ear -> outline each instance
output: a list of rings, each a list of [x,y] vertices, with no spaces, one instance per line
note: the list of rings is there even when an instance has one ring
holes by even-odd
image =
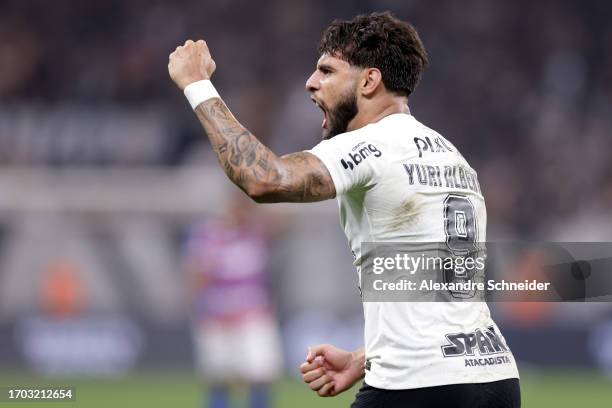
[[[378,68],[368,68],[363,70],[360,80],[360,90],[363,96],[368,97],[373,95],[377,91],[378,87],[382,85],[382,74]]]

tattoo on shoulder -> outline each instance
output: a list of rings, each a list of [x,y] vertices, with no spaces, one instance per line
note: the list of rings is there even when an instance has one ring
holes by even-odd
[[[295,169],[299,171],[299,175],[293,175],[293,179],[296,180],[289,184],[294,188],[294,192],[300,194],[303,201],[315,201],[319,199],[335,198],[335,187],[328,170],[318,157],[308,152],[297,152],[282,157],[282,159],[288,161]]]

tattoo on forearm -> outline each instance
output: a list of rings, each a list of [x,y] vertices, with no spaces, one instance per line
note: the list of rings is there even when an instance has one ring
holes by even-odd
[[[328,171],[321,161],[310,153],[300,152],[278,157],[237,121],[222,100],[214,98],[199,105],[196,109],[196,113],[210,140],[213,148],[227,176],[244,191],[248,191],[249,186],[258,183],[268,186],[265,201],[275,202],[282,201],[316,201],[335,197],[335,189]]]

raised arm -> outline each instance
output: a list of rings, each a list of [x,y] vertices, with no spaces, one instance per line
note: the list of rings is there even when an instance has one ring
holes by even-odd
[[[299,152],[279,157],[263,144],[247,129],[239,123],[225,104],[219,97],[212,97],[198,104],[195,108],[195,112],[207,135],[222,167],[229,178],[256,202],[314,202],[334,198],[336,193],[332,179],[325,165],[313,154],[306,152]],[[201,40],[196,42],[190,40],[170,54],[168,69],[171,78],[182,91],[189,85],[204,80],[209,80],[216,67],[205,42]]]

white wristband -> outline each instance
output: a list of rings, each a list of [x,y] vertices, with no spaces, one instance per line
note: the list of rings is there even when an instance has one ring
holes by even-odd
[[[198,105],[207,100],[215,97],[219,98],[220,97],[218,93],[212,84],[210,80],[201,80],[190,84],[184,88],[184,93],[192,108],[195,110]]]

